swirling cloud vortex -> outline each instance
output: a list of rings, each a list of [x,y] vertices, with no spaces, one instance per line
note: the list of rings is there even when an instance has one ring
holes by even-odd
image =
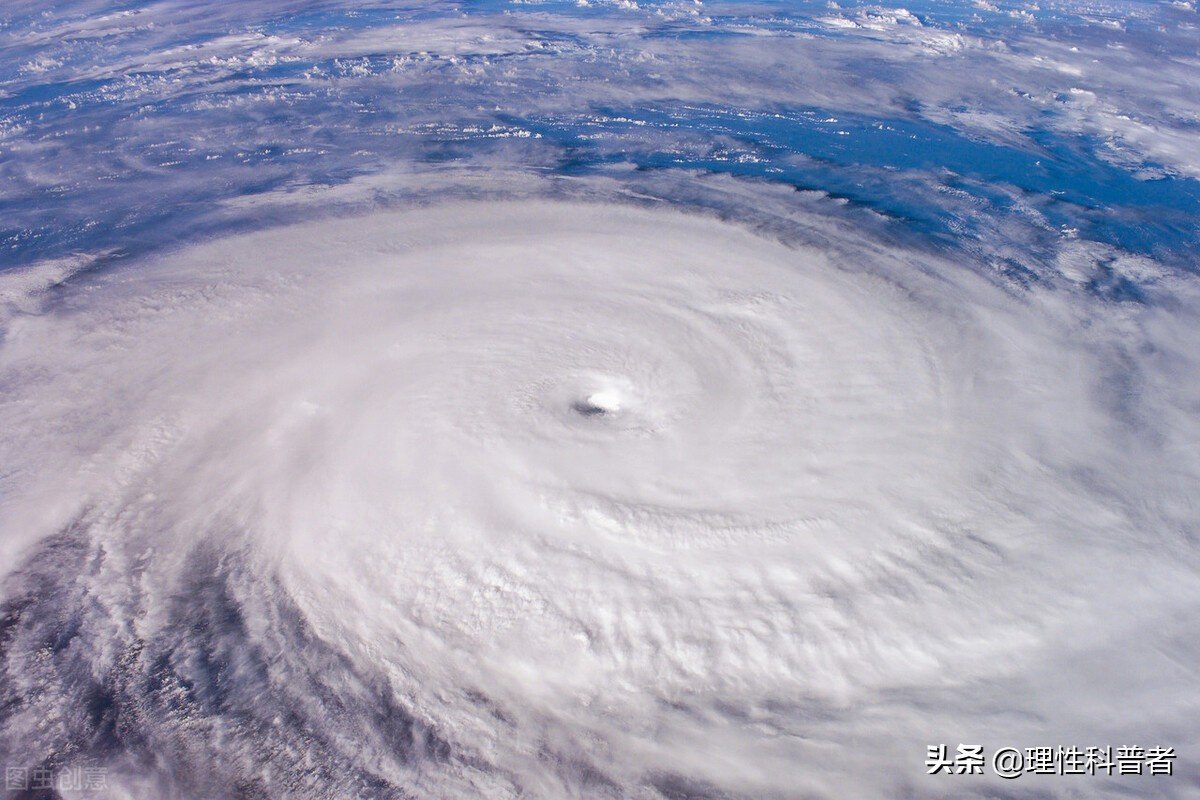
[[[7,716],[6,747],[29,761],[85,753],[112,766],[114,792],[262,792],[289,796],[696,797],[868,796],[909,786],[923,773],[921,742],[1003,736],[1023,744],[1144,734],[1193,741],[1197,673],[1170,664],[1185,652],[1180,617],[1200,596],[1191,550],[1196,424],[1179,398],[1194,331],[1166,312],[1096,321],[1056,294],[1011,296],[971,271],[859,241],[821,249],[784,244],[704,216],[596,204],[492,203],[374,214],[216,240],[137,266],[84,275],[38,299],[10,293],[2,361],[5,555],[15,564],[5,657],[10,682],[33,698]],[[1135,383],[1121,383],[1112,366],[1129,343],[1143,348]],[[1146,713],[1099,713],[1116,696]]]

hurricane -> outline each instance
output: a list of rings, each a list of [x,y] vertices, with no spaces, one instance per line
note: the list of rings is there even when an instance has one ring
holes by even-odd
[[[931,2],[901,6],[800,2],[185,2],[178,0],[11,1],[0,14],[0,627],[0,759],[9,798],[572,798],[689,799],[1198,797],[1200,736],[1200,283],[1200,27],[1194,2]]]

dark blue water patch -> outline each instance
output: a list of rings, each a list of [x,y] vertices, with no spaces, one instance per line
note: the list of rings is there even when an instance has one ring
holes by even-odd
[[[960,188],[983,201],[988,213],[1024,213],[1019,206],[1033,206],[1054,227],[1077,229],[1081,234],[1137,252],[1180,259],[1200,242],[1200,181],[1172,175],[1148,181],[1100,157],[1105,142],[1086,135],[1065,136],[1045,130],[1028,130],[1025,147],[983,141],[947,126],[916,119],[875,118],[825,109],[805,108],[765,111],[694,105],[665,106],[597,109],[591,115],[566,118],[509,118],[508,123],[535,131],[547,140],[561,143],[572,156],[565,168],[577,173],[591,162],[601,167],[617,156],[638,166],[690,168],[783,181],[799,187],[819,189],[869,205],[890,216],[912,220],[935,233],[960,233],[975,222],[931,194],[940,184]]]
[[[3,99],[2,109],[10,111],[41,107],[60,102],[66,97],[86,93],[95,93],[113,85],[113,81],[102,79],[87,79],[70,81],[55,81],[43,83],[34,83],[9,88],[10,95]]]
[[[868,117],[833,110],[808,108],[765,113],[716,107],[690,106],[674,109],[641,108],[628,110],[600,109],[605,115],[631,117],[662,127],[668,126],[741,135],[743,140],[780,153],[797,153],[839,164],[903,170],[945,170],[990,182],[1003,182],[1031,191],[1060,195],[1082,205],[1101,206],[1120,204],[1163,206],[1193,213],[1200,211],[1200,183],[1185,177],[1146,182],[1096,157],[1104,142],[1084,135],[1069,137],[1043,130],[1026,131],[1030,146],[1024,149],[983,141],[952,128],[927,121]]]
[[[179,164],[173,177],[170,170],[159,170],[152,174],[135,173],[109,183],[88,185],[63,197],[43,191],[20,199],[0,202],[0,219],[7,223],[0,230],[0,268],[66,257],[78,252],[96,252],[117,248],[124,254],[136,254],[173,246],[229,224],[211,219],[221,216],[226,201],[290,190],[302,186],[330,186],[347,183],[368,169],[364,164],[356,171],[343,161],[326,164],[317,154],[284,155],[278,146],[266,146],[260,151],[246,153],[242,159],[221,159],[219,167],[208,167],[202,157],[192,156],[192,163]],[[207,169],[208,180],[197,182],[192,172]]]

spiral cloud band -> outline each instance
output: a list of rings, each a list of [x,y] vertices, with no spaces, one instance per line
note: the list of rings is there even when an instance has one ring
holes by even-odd
[[[927,0],[899,5],[811,0],[242,0],[4,0],[0,18],[0,751],[5,800],[412,800],[950,800],[1200,798],[1200,291],[1200,67],[1196,0]],[[1109,747],[1173,752],[1173,774],[1045,774],[1029,763],[1006,776],[994,755]]]
[[[976,738],[999,744],[1162,738],[1179,749],[1196,742],[1197,683],[1188,618],[1200,597],[1193,547],[1196,420],[1181,399],[1195,387],[1196,326],[1179,312],[1142,311],[1099,320],[1049,294],[1014,294],[934,256],[874,245],[858,234],[817,247],[785,243],[713,217],[643,207],[555,202],[491,202],[369,214],[219,239],[140,264],[80,275],[56,294],[25,273],[10,280],[2,357],[4,497],[1,509],[9,574],[5,642],[4,750],[21,763],[103,762],[112,796],[857,797],[957,791],[924,784],[923,743]],[[1129,346],[1155,354],[1122,380],[1112,369]]]

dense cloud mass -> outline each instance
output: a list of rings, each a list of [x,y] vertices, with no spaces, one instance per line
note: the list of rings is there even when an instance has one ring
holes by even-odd
[[[376,3],[16,2],[0,12],[0,759],[12,798],[996,798],[1200,797],[1200,646],[1200,326],[1195,254],[1200,243],[1200,26],[1194,3],[839,5],[835,3],[557,2]],[[930,746],[1010,747],[1173,747],[1172,774],[996,775],[929,773]]]

